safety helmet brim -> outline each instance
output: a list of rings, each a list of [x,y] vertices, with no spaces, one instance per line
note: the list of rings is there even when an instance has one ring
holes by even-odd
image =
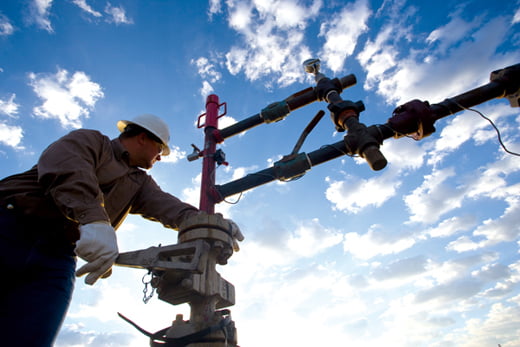
[[[171,152],[169,144],[169,130],[167,125],[159,117],[152,115],[146,114],[135,117],[133,120],[121,120],[117,122],[117,127],[120,132],[123,132],[127,125],[131,124],[135,124],[145,129],[155,135],[160,140],[164,147],[163,151],[161,155],[164,156],[168,156]]]

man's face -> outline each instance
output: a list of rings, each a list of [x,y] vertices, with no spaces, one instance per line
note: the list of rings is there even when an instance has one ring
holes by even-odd
[[[160,161],[161,157],[164,147],[161,143],[155,141],[144,134],[141,134],[139,150],[134,154],[134,158],[131,159],[135,166],[145,169],[151,169],[156,161]]]

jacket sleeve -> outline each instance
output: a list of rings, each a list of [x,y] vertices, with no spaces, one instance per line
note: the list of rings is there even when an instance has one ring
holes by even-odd
[[[99,132],[91,130],[76,130],[61,138],[49,146],[42,154],[37,164],[38,172],[38,179],[46,194],[50,195],[56,205],[67,218],[82,224],[101,220],[110,221],[104,207],[103,197],[96,174],[96,170],[105,159],[108,153],[112,153],[110,146],[110,140]]]
[[[176,197],[162,190],[154,180],[148,174],[143,184],[133,203],[130,213],[134,214],[138,214],[149,220],[158,221],[167,228],[178,229],[179,226],[185,219],[197,214],[200,211],[195,207],[180,200]]]

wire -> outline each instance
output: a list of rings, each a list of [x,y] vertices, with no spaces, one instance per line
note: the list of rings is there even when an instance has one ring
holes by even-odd
[[[420,139],[413,135],[409,135],[407,134],[401,133],[395,130],[387,124],[379,124],[378,127],[379,132],[381,133],[381,130],[380,132],[379,127],[384,127],[388,129],[394,133],[396,135],[400,138],[402,137],[406,137],[412,139],[416,141],[419,141]]]
[[[238,203],[241,199],[243,195],[243,192],[240,192],[240,194],[236,201],[232,202],[225,199],[223,201],[228,204],[232,204],[233,205],[238,204]]]
[[[487,117],[481,112],[475,109],[471,108],[464,107],[464,106],[453,100],[449,100],[456,104],[460,107],[466,110],[474,112],[478,114],[484,119],[488,121],[496,131],[498,140],[501,146],[504,150],[506,152],[512,155],[519,156],[520,156],[520,154],[512,151],[508,150],[502,140],[501,134],[498,128],[491,119]]]

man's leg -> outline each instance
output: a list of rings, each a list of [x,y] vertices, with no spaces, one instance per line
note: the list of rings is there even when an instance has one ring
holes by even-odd
[[[0,287],[0,327],[2,344],[9,346],[52,346],[61,326],[71,300],[74,284],[75,257],[73,256],[72,247],[57,247],[41,236],[34,239],[23,236],[19,229],[20,225],[13,228],[14,221],[10,216],[0,212],[0,267],[3,273],[3,283]],[[45,235],[44,226],[41,226],[42,235]]]

